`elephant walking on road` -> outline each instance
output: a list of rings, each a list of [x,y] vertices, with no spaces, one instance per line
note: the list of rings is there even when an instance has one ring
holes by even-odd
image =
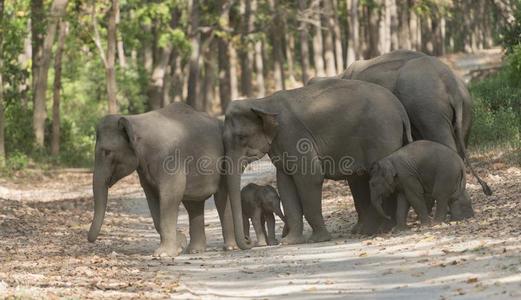
[[[321,198],[323,179],[347,180],[352,192],[359,221],[354,231],[367,234],[377,233],[385,219],[376,212],[370,201],[368,172],[372,163],[386,156],[412,141],[409,121],[405,110],[397,98],[386,89],[374,84],[355,80],[330,79],[300,88],[278,92],[265,98],[231,102],[227,110],[224,127],[224,141],[226,156],[232,166],[227,177],[228,189],[232,206],[236,242],[241,249],[247,249],[252,246],[245,240],[240,193],[240,181],[242,172],[248,163],[259,159],[268,154],[277,171],[277,184],[289,229],[282,242],[286,244],[304,243],[302,215],[306,218],[313,231],[309,241],[318,242],[332,238],[325,226],[322,214]]]
[[[118,181],[136,170],[145,194],[156,229],[160,236],[160,247],[155,251],[154,256],[177,256],[176,234],[178,210],[181,201],[187,210],[189,217],[190,242],[187,248],[187,252],[200,252],[205,250],[206,244],[204,218],[204,201],[213,195],[222,225],[225,247],[230,250],[236,248],[230,207],[222,168],[224,149],[222,138],[222,122],[181,103],[176,103],[159,110],[131,116],[108,115],[99,122],[96,131],[95,163],[93,179],[93,187],[95,206],[94,216],[88,236],[89,242],[94,242],[99,234],[106,210],[108,189]],[[204,165],[197,163],[204,160]]]

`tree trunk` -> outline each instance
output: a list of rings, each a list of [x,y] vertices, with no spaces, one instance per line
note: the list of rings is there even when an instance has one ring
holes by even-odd
[[[322,77],[326,75],[324,66],[323,49],[323,41],[321,24],[320,7],[320,0],[313,0],[311,6],[313,12],[314,30],[315,33],[313,37],[313,50],[314,56],[315,76]]]
[[[221,113],[224,114],[228,105],[231,101],[231,70],[229,54],[229,47],[228,42],[225,38],[221,37],[217,40],[218,44],[218,56],[219,78],[219,93],[221,108]]]
[[[306,4],[306,0],[298,0],[299,8],[299,12],[298,12],[300,20],[299,28],[301,60],[302,80],[303,84],[307,83],[309,79],[309,52],[308,29],[307,22],[303,20],[308,18],[306,11],[307,7]]]
[[[59,32],[54,64],[54,72],[53,95],[52,120],[51,154],[55,156],[59,155],[60,149],[60,128],[61,124],[60,117],[61,86],[62,62],[63,51],[68,28],[68,24],[62,20],[59,24]]]
[[[286,55],[288,68],[289,78],[288,76],[289,83],[291,87],[295,87],[296,85],[295,73],[294,64],[295,39],[293,32],[289,31],[287,36]]]
[[[115,66],[116,54],[117,31],[116,22],[116,17],[119,11],[119,0],[112,0],[112,6],[109,15],[107,31],[107,39],[106,70],[107,84],[108,106],[108,110],[109,114],[114,114],[118,113],[117,92],[117,86]]]
[[[360,49],[359,23],[358,12],[358,0],[348,0],[348,15],[349,13],[348,20],[348,44],[346,62],[346,68],[352,63],[359,57]]]
[[[254,16],[252,13],[252,0],[241,0],[241,16],[242,14],[241,25],[242,30],[241,33],[241,47],[239,50],[239,54],[241,69],[241,90],[242,94],[249,98],[253,96],[252,77],[252,72],[253,58],[249,40],[249,35],[253,32],[254,28]]]
[[[191,0],[190,5],[191,9],[190,18],[190,37],[192,47],[189,62],[189,72],[188,83],[187,100],[187,104],[192,106],[197,110],[202,110],[203,108],[198,97],[199,64],[200,54],[200,43],[199,20],[199,0]]]
[[[255,62],[256,72],[257,94],[257,98],[261,98],[265,96],[266,95],[264,77],[263,55],[262,54],[263,43],[261,40],[257,40],[255,44]]]
[[[274,14],[274,19],[271,31],[273,39],[273,55],[275,59],[274,74],[276,86],[276,90],[284,90],[285,88],[284,56],[283,47],[284,27],[284,23],[281,17],[281,12],[278,8],[278,2],[275,0],[270,0],[269,3],[272,14]]]
[[[390,5],[388,4],[389,0],[381,1],[383,5],[383,9],[379,10],[380,17],[379,26],[379,48],[380,54],[382,54],[390,52],[391,46],[391,37],[390,33],[391,21]]]
[[[399,42],[398,39],[398,16],[397,9],[396,0],[386,0],[386,13],[389,13],[390,25],[389,29],[390,39],[390,50],[395,50],[400,48]]]
[[[413,50],[421,51],[421,36],[419,35],[420,29],[419,19],[416,13],[411,9],[412,7],[413,6],[409,5],[410,9],[410,16],[409,23],[411,42],[411,46]]]
[[[231,42],[229,45],[230,68],[230,84],[231,96],[231,100],[235,100],[239,98],[239,94],[237,69],[238,64],[237,60],[237,52],[234,45]]]
[[[379,41],[381,37],[380,38],[380,33],[381,29],[380,26],[381,20],[379,10],[377,7],[367,7],[369,25],[368,30],[368,42],[369,40],[366,58],[372,58],[380,55],[380,45]]]
[[[337,73],[339,73],[343,72],[345,68],[344,64],[342,42],[342,36],[339,19],[338,18],[338,5],[337,0],[333,0],[333,14],[335,42],[335,57],[336,63]]]
[[[210,46],[210,47],[206,49],[204,57],[204,79],[201,91],[202,102],[204,111],[209,113],[213,112],[214,90],[215,72],[214,65],[216,65],[214,52],[213,50],[214,46]]]
[[[31,35],[32,41],[31,45],[32,49],[31,53],[32,55],[32,59],[31,71],[32,77],[31,90],[35,91],[34,90],[38,81],[38,72],[42,54],[43,41],[44,41],[46,18],[44,9],[43,0],[31,0],[31,18],[30,22],[31,26]]]
[[[172,45],[167,45],[161,49],[159,56],[156,61],[149,83],[148,92],[148,104],[150,110],[155,110],[160,108],[163,102],[163,89],[165,82],[164,80],[166,75],[170,60],[172,51]]]
[[[173,95],[174,97],[173,102],[182,102],[184,98],[183,92],[185,77],[183,72],[182,57],[181,55],[177,55],[175,59],[175,69],[171,70],[173,71],[172,81],[173,79]]]
[[[117,35],[117,41],[118,61],[121,68],[126,68],[126,59],[124,51],[124,46],[123,41],[121,36],[121,32]],[[120,11],[119,6],[118,4],[118,8],[115,14],[115,24],[116,28],[119,28],[120,18]]]
[[[48,71],[52,54],[52,48],[55,38],[58,21],[64,13],[68,0],[54,0],[52,4],[45,36],[42,49],[41,48],[42,53],[38,63],[37,76],[37,81],[35,82],[33,98],[34,103],[33,112],[33,129],[36,145],[40,147],[44,147],[44,142],[45,120],[47,116],[46,109],[46,97],[47,85]]]
[[[333,14],[334,14],[332,5],[331,0],[323,0],[324,8],[324,18],[326,26],[326,30],[324,34],[324,58],[326,66],[326,72],[327,76],[336,76],[336,68],[334,50],[334,43],[333,39],[334,27]]]
[[[3,72],[3,30],[0,30],[0,167],[3,167],[5,164],[6,155],[5,146],[5,113],[3,87],[3,80],[2,76]],[[0,24],[3,24],[4,18],[4,0],[0,0]]]
[[[397,2],[400,3],[399,12],[400,17],[399,22],[399,33],[398,37],[399,41],[399,44],[402,49],[411,49],[411,41],[409,27],[409,9],[408,2],[406,1],[401,1]]]

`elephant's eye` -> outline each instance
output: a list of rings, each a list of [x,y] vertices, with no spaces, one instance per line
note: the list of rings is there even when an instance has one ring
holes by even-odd
[[[237,135],[237,138],[240,143],[244,143],[246,140],[246,135]]]
[[[103,156],[107,157],[108,156],[111,154],[111,151],[107,149],[103,149],[102,152]]]

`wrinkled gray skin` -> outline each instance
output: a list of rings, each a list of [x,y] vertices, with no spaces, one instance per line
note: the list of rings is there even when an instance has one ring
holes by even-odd
[[[355,79],[371,82],[382,86],[393,92],[404,106],[410,118],[413,140],[431,140],[445,145],[458,152],[461,158],[465,160],[473,174],[479,182],[486,196],[492,194],[490,187],[475,172],[470,164],[466,155],[466,141],[468,140],[472,117],[472,99],[463,81],[457,76],[439,59],[420,52],[405,50],[397,50],[372,59],[356,61],[349,66],[346,71],[335,77],[343,79]],[[314,78],[307,84],[312,84],[326,79],[324,78]]]
[[[249,220],[251,220],[256,236],[258,246],[274,245],[278,244],[275,234],[275,219],[274,214],[277,215],[286,225],[286,219],[281,209],[280,198],[275,189],[270,185],[261,186],[253,183],[244,186],[241,192],[242,210],[245,236],[249,239],[250,224]]]
[[[232,164],[227,180],[233,214],[236,242],[241,249],[248,249],[252,245],[244,239],[240,186],[241,173],[247,164],[268,154],[277,170],[277,184],[289,229],[288,234],[280,241],[285,244],[303,243],[303,214],[313,230],[310,242],[328,241],[331,237],[324,224],[321,204],[322,186],[324,179],[347,180],[353,195],[358,216],[357,232],[374,235],[385,221],[370,204],[368,172],[372,163],[390,154],[412,139],[410,135],[410,125],[404,108],[392,93],[377,85],[361,81],[330,79],[311,85],[287,91],[281,91],[261,99],[233,101],[227,109],[224,128],[224,140],[226,155]]]
[[[406,145],[397,151],[375,163],[371,169],[370,175],[371,201],[374,207],[383,215],[389,218],[383,210],[382,206],[383,202],[388,200],[392,195],[396,195],[398,201],[396,213],[397,230],[405,229],[409,204],[416,211],[422,225],[428,225],[432,223],[429,215],[432,199],[435,199],[436,207],[434,223],[444,222],[450,206],[451,220],[460,220],[472,217],[474,214],[469,196],[466,191],[465,170],[464,162],[455,151],[439,143],[423,140]]]
[[[222,225],[225,249],[236,249],[233,233],[233,225],[224,177],[218,169],[221,165],[224,152],[222,140],[222,122],[194,110],[186,104],[174,103],[162,109],[133,116],[108,115],[99,122],[96,131],[95,164],[93,179],[93,187],[95,206],[95,212],[88,236],[89,242],[94,242],[99,234],[106,210],[108,189],[119,180],[137,170],[148,203],[155,227],[160,236],[160,247],[155,251],[154,256],[175,256],[179,253],[176,244],[176,230],[179,204],[183,203],[189,215],[190,243],[187,249],[190,253],[204,251],[206,246],[204,227],[204,201],[213,195]],[[196,161],[203,157],[206,161],[205,173],[196,169]]]

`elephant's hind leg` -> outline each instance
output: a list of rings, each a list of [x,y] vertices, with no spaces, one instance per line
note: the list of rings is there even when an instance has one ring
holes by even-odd
[[[186,178],[179,175],[176,179],[164,182],[159,185],[160,225],[160,236],[161,240],[159,248],[154,252],[154,256],[160,257],[165,256],[173,257],[178,254],[178,250],[176,241],[177,229],[178,210],[184,193],[185,188]]]
[[[206,241],[204,225],[204,201],[182,201],[188,213],[189,219],[189,226],[190,240],[189,244],[187,248],[187,253],[200,253],[205,251],[206,247]]]

